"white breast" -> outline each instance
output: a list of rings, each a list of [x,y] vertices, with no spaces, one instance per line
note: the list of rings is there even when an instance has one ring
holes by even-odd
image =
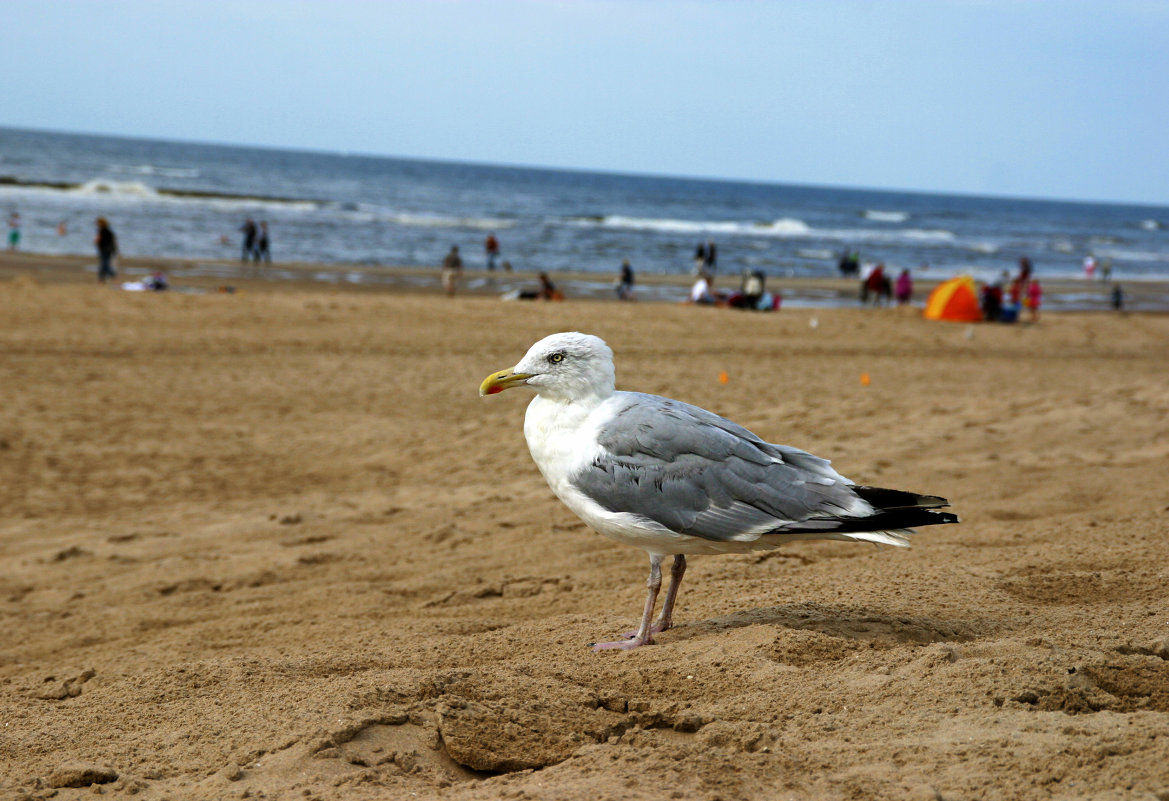
[[[600,450],[597,440],[598,427],[611,416],[606,401],[561,403],[538,396],[529,404],[525,418],[524,432],[532,457],[551,488],[560,500],[594,530],[621,543],[644,549],[652,553],[670,554],[683,553],[710,553],[722,550],[698,538],[670,531],[654,521],[639,515],[607,510],[583,494],[572,483],[570,479],[594,461]]]

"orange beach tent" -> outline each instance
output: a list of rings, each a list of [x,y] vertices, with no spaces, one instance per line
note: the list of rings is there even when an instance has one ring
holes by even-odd
[[[926,319],[965,322],[981,321],[983,317],[978,298],[978,293],[974,280],[969,276],[964,275],[950,279],[938,285],[930,294],[923,314]]]

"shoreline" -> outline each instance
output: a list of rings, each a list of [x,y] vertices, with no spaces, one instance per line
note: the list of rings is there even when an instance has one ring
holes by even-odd
[[[260,265],[225,259],[220,260],[130,256],[117,259],[118,283],[162,270],[175,288],[210,292],[221,288],[283,290],[307,286],[360,291],[433,294],[441,292],[439,266],[375,264],[365,265],[300,262],[282,262]],[[30,274],[47,283],[84,283],[94,281],[96,258],[89,256],[0,251],[0,281]],[[834,277],[770,277],[767,289],[781,293],[785,307],[856,308],[859,279]],[[1110,311],[1111,281],[1041,278],[1044,289],[1044,311]],[[515,289],[535,287],[538,283],[538,271],[490,272],[478,267],[465,269],[459,291],[466,295],[497,297]],[[578,270],[548,273],[569,300],[614,300],[615,276]],[[637,275],[637,297],[641,302],[666,303],[683,302],[694,279],[691,275],[647,273]],[[1126,311],[1169,312],[1169,278],[1124,281]],[[953,276],[916,276],[913,306],[921,306],[934,286]],[[738,286],[739,275],[722,275],[717,285],[723,289]]]

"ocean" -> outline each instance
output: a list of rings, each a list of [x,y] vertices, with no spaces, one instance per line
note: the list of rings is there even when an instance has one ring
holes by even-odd
[[[437,265],[451,245],[459,245],[469,269],[484,267],[483,239],[493,231],[501,243],[501,257],[517,270],[580,271],[615,277],[624,258],[640,273],[690,274],[698,242],[716,241],[720,276],[760,270],[772,277],[835,277],[841,251],[854,248],[865,263],[882,263],[895,275],[903,268],[935,279],[965,272],[985,281],[1014,270],[1020,257],[1030,257],[1040,278],[1082,278],[1085,257],[1109,264],[1114,282],[1169,281],[1169,207],[1017,199],[850,189],[499,166],[80,135],[0,128],[0,213],[20,212],[23,250],[47,253],[92,254],[93,220],[98,214],[109,218],[124,254],[190,260],[238,258],[243,219],[269,222],[274,260],[354,265]],[[1104,307],[1106,293],[1091,290],[1063,305],[1084,308]],[[836,299],[805,296],[804,304],[837,303]],[[685,290],[662,286],[663,300]]]

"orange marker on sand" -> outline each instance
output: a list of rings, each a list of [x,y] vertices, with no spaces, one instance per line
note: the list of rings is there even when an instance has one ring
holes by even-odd
[[[862,386],[869,386],[871,382],[870,375],[866,372],[862,372],[860,376],[860,382]]]
[[[719,382],[724,385],[729,382],[729,378],[728,374],[725,370],[720,372],[719,377]]]

